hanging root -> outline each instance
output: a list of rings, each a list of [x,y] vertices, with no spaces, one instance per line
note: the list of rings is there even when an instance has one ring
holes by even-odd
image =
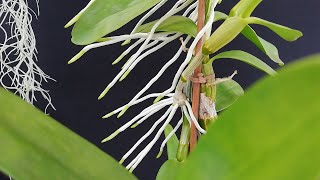
[[[37,58],[36,39],[31,24],[33,16],[37,16],[37,14],[28,7],[28,0],[5,0],[0,5],[0,28],[3,34],[0,46],[0,83],[5,88],[13,91],[28,103],[33,104],[37,101],[36,96],[41,94],[48,104],[45,110],[50,106],[54,109],[49,92],[42,88],[43,81],[48,82],[48,80],[53,80],[40,69],[36,64]],[[38,1],[36,1],[37,5]]]

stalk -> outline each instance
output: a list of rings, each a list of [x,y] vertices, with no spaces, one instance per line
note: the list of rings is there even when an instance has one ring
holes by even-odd
[[[198,120],[199,117],[200,97],[200,91],[201,87],[199,83],[193,83],[192,102],[192,107],[193,113]],[[197,29],[199,33],[204,26],[205,22],[206,3],[206,0],[198,0],[198,16]],[[191,126],[190,137],[190,151],[192,151],[195,147],[197,143],[197,130],[194,124],[192,122]],[[197,54],[200,52],[201,52],[203,44],[203,39],[201,39],[198,43],[196,47],[196,50],[195,54]],[[202,69],[202,67],[200,66],[194,70],[194,75],[197,79],[199,73],[201,73]]]
[[[206,130],[208,130],[209,125],[217,119],[217,114],[215,105],[216,99],[216,85],[215,74],[213,68],[212,63],[207,63],[202,65],[202,72],[207,81],[205,84],[201,84],[200,106],[199,118],[199,122],[202,128]],[[207,60],[209,59],[209,56],[206,56]],[[203,61],[206,62],[206,60]]]
[[[189,152],[189,146],[190,130],[190,126],[189,122],[185,116],[183,114],[183,123],[181,133],[180,139],[177,151],[177,153],[176,157],[179,162],[185,161],[187,157]]]

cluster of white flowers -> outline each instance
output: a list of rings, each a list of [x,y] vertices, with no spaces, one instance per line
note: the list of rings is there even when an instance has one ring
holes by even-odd
[[[181,75],[187,78],[191,76],[194,69],[201,63],[201,59],[195,60],[190,63],[192,57],[197,44],[204,35],[211,34],[211,30],[214,19],[214,9],[219,1],[215,0],[211,5],[209,18],[204,28],[196,36],[187,50],[185,46],[191,40],[191,36],[187,36],[173,58],[168,61],[155,76],[148,83],[142,90],[135,95],[132,100],[125,105],[104,116],[103,119],[119,113],[118,118],[122,116],[129,107],[140,103],[151,98],[156,98],[155,103],[145,109],[132,119],[125,124],[101,142],[106,142],[112,139],[120,133],[124,131],[129,127],[133,128],[141,124],[154,114],[169,106],[166,112],[154,124],[146,134],[142,137],[137,142],[122,158],[120,163],[122,163],[135,151],[138,146],[152,134],[161,122],[162,125],[151,142],[125,167],[131,172],[135,169],[150,150],[159,139],[165,128],[171,121],[179,107],[190,123],[193,122],[200,133],[207,133],[199,125],[193,113],[189,101],[183,91],[185,84],[179,81]],[[148,33],[137,33],[136,30],[140,26],[153,14],[169,0],[162,0],[144,15],[129,35],[125,35],[110,37],[106,38],[106,42],[98,42],[84,47],[82,51],[68,62],[72,63],[79,59],[83,54],[92,49],[124,41],[127,43],[131,40],[137,39],[132,45],[117,58],[113,64],[117,63],[137,47],[140,45],[138,49],[129,59],[122,68],[118,75],[112,81],[101,94],[98,99],[103,98],[110,89],[114,86],[117,81],[122,81],[138,63],[150,54],[155,52],[167,44],[182,37],[182,33],[158,32],[156,31],[160,24],[170,17],[182,11],[182,15],[189,18],[196,23],[198,18],[198,2],[193,2],[193,0],[178,0],[169,11],[156,22]],[[153,93],[142,97],[145,92],[161,77],[170,65],[177,61],[184,51],[187,51],[187,55],[177,71],[170,88],[160,93]],[[173,130],[161,145],[159,154],[160,156],[166,143],[182,124],[182,117]],[[77,16],[83,12],[82,10]]]
[[[37,58],[36,39],[32,27],[32,21],[33,17],[37,17],[39,10],[39,6],[36,14],[29,6],[27,0],[3,0],[0,6],[0,28],[3,33],[1,36],[0,49],[0,82],[3,87],[14,92],[27,102],[31,104],[35,103],[37,94],[42,95],[45,100],[47,100],[48,104],[46,108],[50,106],[54,109],[50,96],[47,90],[42,88],[42,83],[52,79],[41,70],[36,64]],[[36,0],[36,4],[38,5],[38,0]]]

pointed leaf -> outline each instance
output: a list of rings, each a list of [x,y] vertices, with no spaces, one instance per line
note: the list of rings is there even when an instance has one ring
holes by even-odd
[[[235,81],[231,79],[229,79],[227,80],[217,84],[216,107],[217,112],[219,112],[229,107],[239,99],[239,97],[243,96],[244,95],[244,91],[242,87]]]
[[[171,159],[176,159],[176,155],[178,147],[179,141],[175,133],[168,141],[167,144],[167,152],[169,161]],[[169,123],[166,127],[164,132],[166,137],[168,137],[168,136],[173,130],[172,126]]]
[[[190,179],[213,180],[284,180],[319,179],[320,171],[320,145],[319,141],[320,137],[320,95],[319,97],[320,87],[319,81],[320,73],[320,54],[303,60],[288,66],[280,71],[277,77],[268,77],[262,80],[249,89],[243,97],[221,115],[217,122],[210,127],[207,134],[201,138],[198,145],[184,165],[180,170],[178,180]]]
[[[9,175],[15,179],[38,179],[55,180],[59,179],[63,180],[86,179],[112,179],[116,180],[121,179],[136,179],[129,173],[112,158],[87,141],[63,126],[51,118],[7,91],[0,87],[0,140],[1,144],[0,153],[0,170]]]
[[[213,62],[214,60],[221,59],[231,59],[238,60],[244,62],[261,70],[269,74],[270,75],[275,75],[276,73],[272,68],[262,61],[256,57],[246,52],[239,50],[233,50],[229,51],[223,52],[215,56],[211,59],[210,58],[210,62]]]
[[[160,25],[157,29],[158,32],[177,32],[193,36],[194,38],[197,34],[197,27],[195,23],[190,19],[186,17],[182,16],[171,16],[163,22]],[[145,24],[141,26],[137,29],[137,32],[150,32],[152,28],[156,23],[159,20],[155,20],[155,21]]]
[[[267,55],[268,55],[270,59],[282,66],[284,64],[280,58],[279,55],[278,49],[272,44],[263,39],[256,34],[256,33],[250,26],[246,26],[241,33],[248,39],[253,43],[263,52]]]
[[[303,35],[302,32],[284,26],[271,22],[255,17],[251,17],[246,19],[249,24],[257,24],[262,25],[268,28],[277,34],[282,38],[286,40],[287,41],[294,41],[301,37]]]
[[[161,0],[95,0],[82,14],[77,22],[74,27],[72,33],[72,42],[78,45],[86,45],[94,42],[100,38],[118,29],[126,24],[136,17],[143,13],[158,3]]]

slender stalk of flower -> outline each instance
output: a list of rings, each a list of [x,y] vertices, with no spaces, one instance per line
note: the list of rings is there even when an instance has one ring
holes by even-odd
[[[48,83],[48,80],[53,80],[40,69],[35,62],[37,61],[36,37],[33,31],[31,21],[32,23],[33,13],[36,17],[39,12],[38,1],[36,1],[38,11],[37,15],[31,8],[28,7],[28,1],[24,0],[5,0],[0,5],[0,28],[4,35],[4,39],[0,46],[0,63],[1,67],[0,72],[0,77],[1,85],[5,88],[13,91],[28,103],[33,104],[37,101],[36,94],[39,92],[48,103],[45,110],[50,106],[54,109],[50,96],[47,90],[43,89],[42,86],[43,81]]]

